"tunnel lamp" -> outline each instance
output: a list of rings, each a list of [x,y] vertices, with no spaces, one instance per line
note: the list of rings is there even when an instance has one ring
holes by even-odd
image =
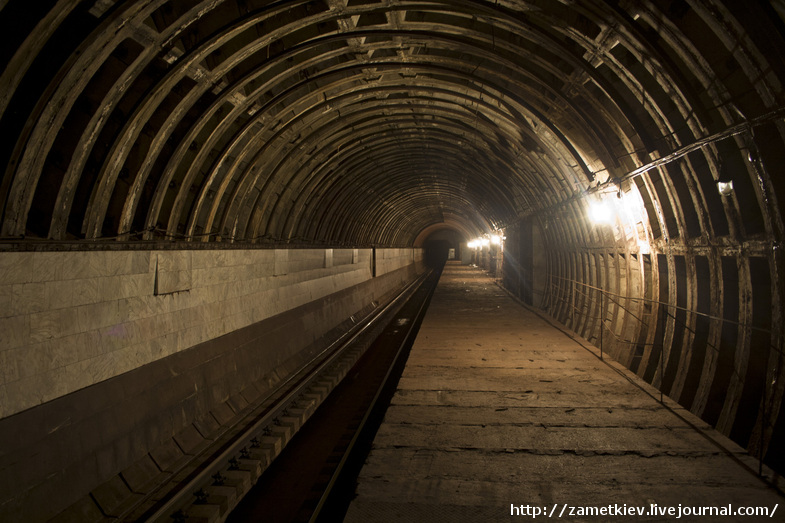
[[[614,212],[610,202],[601,200],[590,203],[588,211],[589,212],[589,216],[593,222],[600,224],[608,224],[612,222],[614,217]]]
[[[490,239],[491,243],[495,245],[500,245],[501,243],[501,237],[498,235],[492,235]]]
[[[717,182],[717,186],[718,190],[721,195],[726,197],[731,195],[733,191],[733,181],[723,181],[721,180]]]
[[[467,243],[467,247],[474,249],[485,247],[489,247],[491,239],[481,237],[480,238],[476,238]]]

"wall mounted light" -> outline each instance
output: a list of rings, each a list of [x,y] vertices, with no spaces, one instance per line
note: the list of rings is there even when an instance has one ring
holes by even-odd
[[[612,203],[607,199],[590,202],[588,210],[589,216],[594,223],[603,224],[610,224],[613,220],[615,215]]]
[[[488,247],[492,244],[497,245],[501,245],[502,241],[507,237],[498,234],[494,234],[494,235],[478,237],[472,240],[467,243],[467,247],[471,249],[475,249],[479,248]]]
[[[489,246],[490,242],[488,238],[479,237],[472,240],[467,243],[467,247],[474,249],[485,247]]]
[[[723,196],[730,196],[733,192],[734,188],[733,187],[733,180],[724,181],[726,180],[721,180],[717,182],[718,192]]]
[[[607,184],[599,189],[585,191],[585,207],[588,219],[596,226],[604,225],[610,227],[616,240],[624,240],[630,243],[636,242],[638,246],[638,252],[642,254],[648,254],[652,251],[649,241],[649,229],[645,226],[648,220],[647,211],[640,193],[635,184],[631,184],[625,192],[622,188],[620,182],[614,179],[614,185]]]

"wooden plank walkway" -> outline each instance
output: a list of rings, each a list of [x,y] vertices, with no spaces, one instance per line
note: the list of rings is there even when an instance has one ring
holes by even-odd
[[[513,300],[479,269],[448,263],[414,345],[396,393],[359,478],[356,496],[344,521],[352,523],[375,521],[494,521],[527,517],[540,520],[561,519],[567,521],[658,521],[677,520],[660,511],[682,507],[682,521],[785,521],[785,499],[755,475],[757,464],[745,451],[668,398],[660,405],[657,391],[615,362],[601,361],[597,349],[569,336],[542,317]],[[770,511],[779,503],[773,518],[688,516],[683,511],[701,507],[766,507]],[[633,508],[645,507],[644,515],[628,515]]]

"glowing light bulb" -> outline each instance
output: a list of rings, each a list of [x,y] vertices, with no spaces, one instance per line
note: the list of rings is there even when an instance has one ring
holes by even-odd
[[[728,196],[732,193],[734,189],[733,185],[733,181],[717,181],[717,185],[719,193],[724,196]]]
[[[614,216],[614,212],[612,207],[606,199],[605,201],[600,201],[594,202],[589,205],[589,217],[596,223],[612,223]]]

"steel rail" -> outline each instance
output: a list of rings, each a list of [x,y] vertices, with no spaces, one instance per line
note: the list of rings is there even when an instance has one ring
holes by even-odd
[[[321,378],[327,368],[344,356],[358,338],[377,325],[380,320],[419,287],[429,274],[425,273],[411,283],[386,305],[371,317],[367,317],[351,331],[349,331],[312,359],[278,388],[280,390],[299,375],[308,367],[331,351],[324,359],[305,376],[300,378],[300,383],[292,388],[265,414],[246,429],[214,459],[203,467],[198,474],[191,479],[173,495],[146,520],[153,522],[171,522],[177,512],[192,504],[196,493],[204,487],[212,484],[217,473],[230,468],[232,460],[241,455],[243,449],[253,446],[253,440],[263,435],[266,428],[274,424],[275,420],[315,383]]]
[[[353,449],[385,388],[405,348],[411,342],[412,332],[416,332],[432,295],[433,288],[426,297],[420,302],[416,313],[408,324],[408,328],[404,337],[397,349],[395,355],[364,414],[331,477],[310,518],[308,523],[316,523],[324,506],[328,500],[329,496],[353,450]]]

